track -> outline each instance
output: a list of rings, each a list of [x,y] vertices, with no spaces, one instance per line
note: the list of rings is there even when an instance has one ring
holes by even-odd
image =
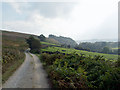
[[[3,88],[49,88],[48,80],[47,79],[47,75],[43,69],[42,65],[39,59],[36,55],[28,53],[24,53],[26,54],[26,58],[24,62],[18,69],[19,70],[16,70],[14,74],[7,80],[3,86]]]

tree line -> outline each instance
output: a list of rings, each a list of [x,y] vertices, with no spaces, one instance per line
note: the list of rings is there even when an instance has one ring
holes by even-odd
[[[75,49],[88,51],[95,52],[103,53],[110,54],[118,54],[118,49],[112,49],[118,47],[118,42],[97,42],[93,43],[87,42],[83,42],[85,43],[81,43],[75,47]]]

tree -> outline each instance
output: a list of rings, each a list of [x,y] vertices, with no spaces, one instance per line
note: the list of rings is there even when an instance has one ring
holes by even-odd
[[[110,51],[109,47],[104,47],[102,51],[103,53],[107,53],[107,55]]]
[[[40,50],[41,46],[40,41],[36,39],[32,36],[31,36],[26,40],[29,45],[30,49],[31,49],[30,52],[35,53],[40,53]]]
[[[39,41],[45,41],[46,39],[46,37],[42,34],[39,36],[37,37],[41,40]]]
[[[67,48],[70,48],[72,46],[68,45],[67,44]]]

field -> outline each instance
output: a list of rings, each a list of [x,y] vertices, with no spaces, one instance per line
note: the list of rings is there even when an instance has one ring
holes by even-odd
[[[95,55],[99,55],[104,57],[105,59],[106,57],[106,60],[116,61],[118,59],[118,55],[106,54],[101,53],[91,52],[86,51],[78,50],[72,48],[68,48],[56,47],[50,47],[42,49],[42,51],[55,52],[57,51],[63,53],[70,54],[74,53],[79,54],[77,55],[84,54],[85,56],[89,56],[89,55],[94,57]]]
[[[55,46],[61,46],[59,45],[46,42],[41,42],[43,41],[39,42],[44,45],[48,45]]]
[[[120,49],[120,48],[113,48],[111,49],[116,50]]]

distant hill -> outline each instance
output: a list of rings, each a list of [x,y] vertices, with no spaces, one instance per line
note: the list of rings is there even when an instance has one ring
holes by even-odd
[[[92,42],[90,43],[99,42],[118,42],[118,39],[93,39],[89,40],[79,40],[75,41],[78,43],[85,42]]]
[[[68,37],[59,36],[59,37],[51,34],[51,36],[50,34],[48,38],[51,39],[53,39],[57,41],[61,44],[71,45],[69,46],[74,47],[78,44],[74,41],[74,40]]]

